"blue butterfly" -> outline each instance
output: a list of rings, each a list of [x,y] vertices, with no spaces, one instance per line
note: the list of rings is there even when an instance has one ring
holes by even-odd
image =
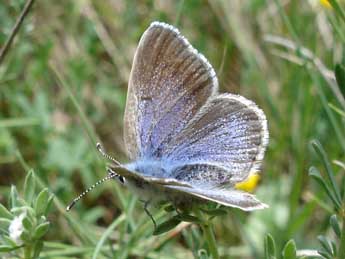
[[[113,162],[110,168],[110,177],[117,175],[122,182],[139,194],[141,199],[147,202],[169,201],[177,207],[187,207],[195,202],[210,201],[248,211],[268,207],[252,194],[236,189],[235,185],[246,180],[252,174],[258,172],[268,141],[268,130],[266,117],[261,109],[253,102],[241,96],[228,93],[218,94],[218,81],[214,70],[205,57],[194,49],[185,37],[184,38],[174,26],[159,22],[153,22],[141,37],[134,59],[130,77],[124,120],[124,139],[129,158],[133,162],[123,165],[105,154],[99,144],[98,149]]]

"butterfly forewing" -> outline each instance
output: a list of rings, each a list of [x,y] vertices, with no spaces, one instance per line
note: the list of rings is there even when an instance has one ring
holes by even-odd
[[[124,120],[125,124],[124,138],[130,158],[135,159],[146,157],[161,157],[164,143],[171,141],[189,122],[212,95],[217,92],[217,81],[214,70],[203,56],[197,52],[175,28],[167,24],[154,22],[143,35],[139,43],[135,56],[131,73]]]
[[[179,192],[183,194],[187,194],[198,198],[204,200],[212,201],[225,206],[233,207],[241,209],[245,211],[250,211],[254,210],[267,208],[268,206],[256,199],[254,195],[241,191],[233,189],[226,190],[224,189],[212,189],[194,188],[182,186],[167,186],[168,189],[174,190]]]

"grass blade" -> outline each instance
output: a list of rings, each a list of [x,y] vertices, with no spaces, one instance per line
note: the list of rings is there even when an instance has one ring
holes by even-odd
[[[326,174],[331,187],[335,197],[338,203],[341,204],[341,198],[340,191],[335,179],[333,170],[327,156],[325,151],[322,146],[321,143],[316,140],[313,140],[311,143],[314,149],[317,153],[323,164],[326,170]]]
[[[124,214],[120,214],[122,215],[115,220],[113,222],[104,232],[96,246],[95,250],[92,256],[92,259],[97,259],[101,250],[102,247],[106,240],[114,229],[126,219],[126,215]]]

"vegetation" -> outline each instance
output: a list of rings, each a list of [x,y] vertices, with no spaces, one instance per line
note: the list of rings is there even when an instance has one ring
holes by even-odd
[[[82,1],[63,0],[59,1],[35,1],[20,27],[0,65],[0,251],[2,258],[62,258],[207,258],[219,256],[223,258],[310,258],[345,259],[345,3],[340,0],[293,0],[199,1],[195,0],[163,1],[86,0]],[[153,235],[153,226],[137,197],[116,181],[108,181],[92,191],[68,213],[65,209],[67,204],[82,191],[106,175],[105,163],[96,148],[96,142],[101,141],[108,152],[121,161],[126,161],[122,137],[123,127],[122,123],[128,79],[134,52],[141,34],[154,19],[176,25],[196,48],[206,56],[217,72],[222,92],[238,93],[254,100],[265,112],[269,121],[270,143],[264,161],[261,182],[256,191],[258,198],[271,206],[268,210],[246,213],[233,209],[225,211],[213,205],[191,214],[179,215],[165,206],[149,209],[159,226]],[[4,46],[26,2],[5,0],[0,3],[0,47]]]

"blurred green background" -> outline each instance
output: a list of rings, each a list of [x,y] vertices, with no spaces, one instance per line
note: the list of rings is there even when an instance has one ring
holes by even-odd
[[[334,65],[343,61],[344,25],[334,11],[325,1],[309,0],[231,0],[199,1],[195,0],[175,1],[75,0],[37,1],[25,21],[0,69],[0,202],[6,204],[11,184],[21,187],[28,168],[33,168],[36,174],[58,199],[49,216],[52,225],[47,237],[47,258],[90,258],[95,244],[109,224],[122,215],[125,219],[111,234],[109,243],[116,243],[114,258],[188,258],[193,256],[191,247],[199,247],[196,237],[201,236],[197,226],[183,226],[163,236],[152,236],[152,224],[134,195],[114,181],[105,183],[83,199],[66,218],[64,208],[77,194],[105,175],[105,164],[95,148],[95,143],[100,140],[108,152],[122,162],[126,161],[123,139],[123,117],[128,79],[134,52],[141,35],[151,22],[157,20],[175,25],[194,47],[206,56],[218,74],[221,92],[238,93],[256,102],[266,113],[269,125],[270,141],[263,165],[262,180],[256,193],[262,201],[270,205],[270,209],[251,213],[242,213],[235,210],[229,214],[215,219],[215,233],[220,252],[226,258],[263,258],[263,235],[271,232],[280,250],[289,238],[294,238],[298,248],[318,249],[319,245],[316,236],[328,232],[328,218],[332,209],[318,186],[308,176],[308,167],[321,165],[309,143],[313,139],[318,139],[324,147],[330,159],[344,161],[344,121],[339,114],[330,109],[328,103],[344,108],[344,101],[335,82],[333,71]],[[25,3],[23,0],[6,0],[0,2],[0,46],[4,43]],[[57,249],[59,243],[66,254],[49,257],[49,251]],[[154,208],[153,212],[158,221],[166,216]],[[344,168],[334,165],[335,172],[344,173]],[[17,157],[24,157],[21,163]]]

